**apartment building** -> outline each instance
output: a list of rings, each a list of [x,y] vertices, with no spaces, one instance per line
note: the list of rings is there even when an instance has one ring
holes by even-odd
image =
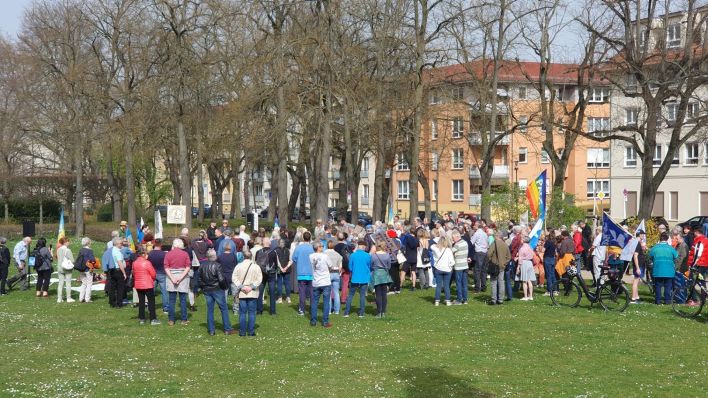
[[[493,108],[487,104],[482,110],[477,99],[474,83],[481,75],[481,64],[442,66],[431,71],[428,90],[429,100],[426,116],[423,123],[420,155],[421,165],[431,192],[432,209],[439,212],[452,211],[479,212],[481,203],[481,174],[479,168],[482,162],[482,134],[490,134],[479,124],[479,118],[489,115]],[[492,189],[513,181],[523,189],[545,169],[547,170],[549,193],[553,175],[550,162],[540,145],[545,136],[540,123],[540,94],[537,89],[540,73],[540,64],[532,62],[509,62],[502,64],[499,75],[496,134],[505,136],[495,144],[493,163]],[[577,203],[591,209],[600,191],[605,193],[601,203],[597,202],[598,207],[609,208],[610,186],[609,182],[610,160],[609,144],[579,138],[574,147],[568,167],[564,190],[574,195]],[[553,64],[549,72],[549,80],[552,84],[557,101],[556,114],[563,115],[577,100],[577,65]],[[586,131],[605,129],[609,123],[609,90],[606,83],[598,83],[587,111]],[[410,195],[409,170],[404,154],[399,154],[392,175],[394,207],[401,215],[407,215]],[[555,147],[562,151],[562,132],[558,130]],[[423,210],[423,190],[421,186],[419,190],[420,210]],[[515,134],[506,134],[514,128]],[[480,73],[472,80],[473,73]]]
[[[698,215],[708,215],[708,130],[700,132],[682,146],[672,160],[670,169],[664,180],[657,190],[652,211],[653,216],[662,216],[671,222],[681,222]],[[611,183],[612,196],[617,200],[612,202],[611,213],[613,217],[618,219],[637,214],[639,203],[642,161],[633,147],[622,141],[615,141],[611,147],[612,170]],[[687,17],[685,12],[676,12],[650,20],[640,20],[640,45],[647,45],[649,52],[661,50],[665,44],[667,51],[680,51],[684,48],[686,37]],[[613,90],[611,97],[612,126],[627,126],[640,125],[646,121],[648,116],[642,100],[625,96],[621,90]],[[657,169],[667,155],[670,135],[677,120],[678,102],[666,101],[658,120],[661,130],[658,135],[652,162]],[[705,114],[708,97],[708,87],[698,87],[690,102],[682,130],[684,134],[694,127],[698,116]],[[641,89],[632,75],[618,76],[617,80],[625,82],[625,92],[635,92]],[[696,40],[705,40],[706,23],[694,25],[697,32]],[[697,11],[696,21],[700,20],[702,14],[708,13],[708,6]]]

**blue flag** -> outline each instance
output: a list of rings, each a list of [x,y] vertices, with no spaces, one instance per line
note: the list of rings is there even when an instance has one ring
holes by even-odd
[[[602,237],[601,244],[604,246],[617,246],[623,249],[631,239],[633,237],[610,218],[606,212],[603,212],[603,218]]]
[[[541,236],[543,229],[544,218],[539,218],[536,223],[529,235],[530,239],[529,246],[530,244],[531,248],[535,250],[537,246]]]

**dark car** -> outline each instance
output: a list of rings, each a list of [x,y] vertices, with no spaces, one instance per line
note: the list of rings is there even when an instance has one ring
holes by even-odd
[[[434,222],[439,220],[442,218],[435,210],[431,211],[431,214],[429,222],[434,223]],[[418,216],[422,221],[425,217],[425,211],[418,211]]]
[[[207,217],[211,217],[211,205],[207,204],[205,204],[204,207],[204,216]],[[198,217],[199,210],[198,207],[192,207],[192,217],[194,218]]]
[[[684,222],[677,224],[679,227],[684,228],[687,224],[692,229],[699,227],[702,227],[707,221],[708,223],[708,216],[696,216]]]
[[[365,225],[369,225],[373,223],[372,217],[367,213],[365,212],[359,212],[357,219],[357,223],[362,223]],[[348,210],[346,217],[347,222],[352,222],[352,212]]]

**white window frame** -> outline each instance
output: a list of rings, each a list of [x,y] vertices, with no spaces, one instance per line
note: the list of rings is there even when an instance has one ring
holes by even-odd
[[[654,150],[654,154],[652,162],[654,167],[658,167],[661,165],[663,157],[663,149],[661,144],[659,144],[655,146]]]
[[[464,118],[460,116],[455,116],[457,117],[453,117],[452,124],[452,138],[460,138],[463,136],[464,132]]]
[[[598,137],[607,136],[610,128],[610,121],[609,117],[587,117],[587,126],[588,124],[587,131],[592,135]],[[601,133],[596,133],[597,131],[601,131]]]
[[[397,183],[397,199],[400,200],[409,200],[410,198],[410,184],[409,180],[399,180]]]
[[[703,146],[704,151],[703,160],[703,164],[704,166],[708,165],[708,143],[705,143]]]
[[[634,147],[632,146],[625,146],[624,165],[624,167],[631,167],[633,168],[637,166],[637,153]]]
[[[631,107],[625,109],[625,124],[628,126],[636,126],[638,123],[638,109],[636,108]]]
[[[437,119],[432,119],[431,122],[431,139],[435,140],[436,139],[438,138],[438,126]]]
[[[594,87],[590,89],[589,102],[594,103],[603,103],[609,101],[609,88],[603,87]]]
[[[369,198],[370,190],[369,184],[362,184],[362,197],[367,198]]]
[[[364,157],[362,161],[361,172],[368,173],[369,169],[369,159],[368,157]]]
[[[518,182],[518,188],[523,192],[525,192],[527,190],[528,186],[528,180],[526,179],[519,179]]]
[[[463,149],[459,148],[453,148],[452,151],[452,156],[451,169],[454,170],[460,170],[464,168],[464,153]]]
[[[606,198],[610,197],[610,179],[594,179],[590,178],[586,180],[586,190],[587,188],[586,197],[588,199],[592,199],[600,192],[604,192]],[[591,184],[593,189],[589,189]]]
[[[519,149],[518,158],[518,162],[521,164],[527,164],[528,162],[528,148],[526,147],[520,147]],[[523,159],[522,161],[522,157],[523,155]]]
[[[700,103],[696,101],[689,101],[686,112],[686,118],[687,122],[692,123],[690,122],[695,122],[695,119],[699,117],[700,111]]]
[[[640,47],[644,47],[645,43],[649,40],[650,30],[643,26],[639,34],[639,45]]]
[[[525,116],[519,116],[519,131],[523,133],[527,132],[528,124],[528,116],[523,115]]]
[[[460,101],[464,99],[464,87],[462,86],[453,86],[451,92],[451,96],[452,100],[456,101]]]
[[[517,91],[518,89],[518,99],[523,100],[529,99],[528,98],[528,89],[526,85],[519,85]]]
[[[684,165],[689,166],[697,166],[699,163],[700,151],[700,147],[698,143],[692,142],[694,143],[685,143],[685,154]]]
[[[438,153],[434,152],[432,152],[431,155],[431,170],[436,171],[439,169],[439,163],[440,157]]]
[[[666,30],[667,34],[666,38],[667,48],[675,48],[681,46],[681,23],[673,23],[675,24],[670,24]]]
[[[396,170],[399,171],[410,171],[410,167],[406,160],[405,161],[405,157],[403,153],[400,153],[396,155]]]
[[[610,152],[609,148],[588,148],[586,153],[587,161],[587,167],[592,169],[605,168],[610,168]],[[598,153],[600,154],[601,158],[598,158]],[[605,160],[605,154],[607,155]]]
[[[550,162],[550,157],[548,153],[547,153],[545,149],[543,149],[541,150],[540,159],[540,163],[543,164],[549,164]]]
[[[671,102],[666,104],[666,119],[668,123],[675,123],[677,119],[677,117],[679,110],[679,104],[675,102]]]
[[[437,89],[431,89],[429,92],[429,104],[434,105],[439,104],[441,103],[441,99],[439,95],[439,90]]]
[[[456,180],[452,180],[451,185],[452,183],[451,200],[454,201],[463,201],[464,199],[464,180],[460,179],[454,179]],[[456,188],[462,188],[461,189],[461,191],[456,191]],[[460,187],[456,187],[457,184]]]
[[[436,201],[437,199],[438,184],[438,180],[436,179],[435,178],[432,182],[432,189],[431,196],[431,200]]]

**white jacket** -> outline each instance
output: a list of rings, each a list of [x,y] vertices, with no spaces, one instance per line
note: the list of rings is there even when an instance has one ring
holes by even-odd
[[[451,248],[440,249],[437,244],[435,245],[431,245],[430,250],[432,250],[434,257],[434,262],[433,266],[438,270],[444,272],[452,272],[455,262],[452,250]]]

